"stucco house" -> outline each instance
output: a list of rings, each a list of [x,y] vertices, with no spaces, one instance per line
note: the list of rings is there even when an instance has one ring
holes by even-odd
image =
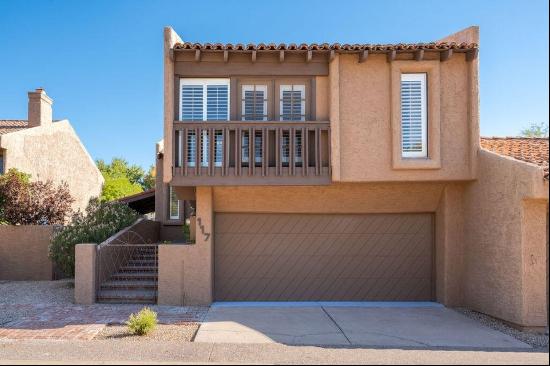
[[[170,28],[164,30],[164,140],[156,146],[157,182],[154,194],[157,223],[139,223],[132,229],[144,235],[148,226],[157,228],[149,243],[177,231],[190,213],[194,213],[190,229],[195,240],[188,245],[161,244],[147,254],[150,268],[147,297],[133,298],[165,305],[207,305],[213,302],[250,301],[434,301],[450,307],[465,306],[523,327],[544,327],[547,323],[548,139],[479,138],[478,27],[471,27],[433,43],[375,45],[369,44],[205,44],[185,42]],[[114,248],[77,245],[77,303],[93,303],[96,299],[118,301],[131,296],[106,297],[109,283],[95,283],[95,264],[109,259]],[[146,278],[143,270],[123,267],[114,277],[130,278],[124,271],[133,270],[132,278]],[[151,191],[138,198],[151,205]]]
[[[68,120],[52,121],[52,100],[43,89],[37,89],[28,93],[28,120],[0,120],[0,175],[12,168],[31,174],[31,179],[44,181],[51,180],[56,183],[66,182],[74,199],[73,210],[85,209],[90,198],[99,196],[104,180],[100,172]]]

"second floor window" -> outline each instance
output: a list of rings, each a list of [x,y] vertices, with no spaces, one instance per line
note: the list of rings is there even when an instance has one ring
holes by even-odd
[[[229,120],[229,79],[196,79],[180,79],[180,120],[185,121],[225,121]]]
[[[305,85],[280,85],[280,121],[305,121],[306,111],[305,105],[306,105]]]
[[[267,107],[268,103],[267,90],[267,85],[242,85],[242,121],[267,121],[268,117]]]
[[[402,156],[406,158],[425,158],[428,156],[427,145],[427,126],[426,73],[420,73],[416,74],[401,74],[401,136]]]

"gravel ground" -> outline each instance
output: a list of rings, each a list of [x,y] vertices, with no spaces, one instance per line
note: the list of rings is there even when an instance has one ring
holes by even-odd
[[[74,280],[70,279],[55,281],[0,281],[0,304],[73,304]]]
[[[456,308],[455,310],[468,317],[477,321],[486,326],[511,336],[531,346],[536,349],[546,348],[547,350],[549,343],[549,336],[544,334],[526,331],[522,331],[514,328],[497,319],[475,311],[463,308]]]
[[[111,340],[137,342],[157,341],[170,342],[191,342],[193,339],[199,327],[199,323],[187,323],[189,324],[175,325],[171,325],[159,324],[153,332],[145,336],[141,336],[131,335],[128,331],[126,326],[120,325],[107,325],[93,340]]]
[[[71,280],[49,281],[0,281],[0,308],[2,304],[17,305],[40,304],[72,304],[74,289],[74,283],[72,279]],[[0,313],[0,326],[19,319],[23,317],[33,315],[33,311],[20,309],[8,309],[4,308]]]

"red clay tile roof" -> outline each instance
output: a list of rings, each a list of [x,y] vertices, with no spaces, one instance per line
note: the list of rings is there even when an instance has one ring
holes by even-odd
[[[0,135],[18,131],[24,129],[28,128],[28,122],[25,120],[0,120]]]
[[[481,147],[499,154],[511,157],[523,161],[535,164],[544,168],[544,179],[549,180],[549,138],[534,138],[512,137],[481,137]]]
[[[314,43],[310,44],[276,44],[272,43],[266,44],[262,43],[256,44],[241,44],[203,43],[205,44],[198,43],[185,42],[174,44],[174,50],[191,50],[244,51],[261,51],[268,50],[275,51],[279,50],[290,51],[305,51],[309,50],[316,51],[343,51],[356,52],[365,50],[377,52],[398,51],[432,50],[441,51],[451,49],[459,51],[466,51],[478,49],[478,44],[474,43],[435,42],[406,44],[402,43],[396,44],[342,44],[336,43],[330,44],[326,43],[318,44]]]

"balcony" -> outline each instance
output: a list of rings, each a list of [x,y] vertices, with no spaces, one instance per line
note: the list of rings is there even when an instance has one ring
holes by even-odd
[[[173,185],[186,186],[253,185],[325,185],[331,183],[330,154],[330,122],[307,121],[303,122],[254,121],[200,122],[175,121],[173,125]]]

